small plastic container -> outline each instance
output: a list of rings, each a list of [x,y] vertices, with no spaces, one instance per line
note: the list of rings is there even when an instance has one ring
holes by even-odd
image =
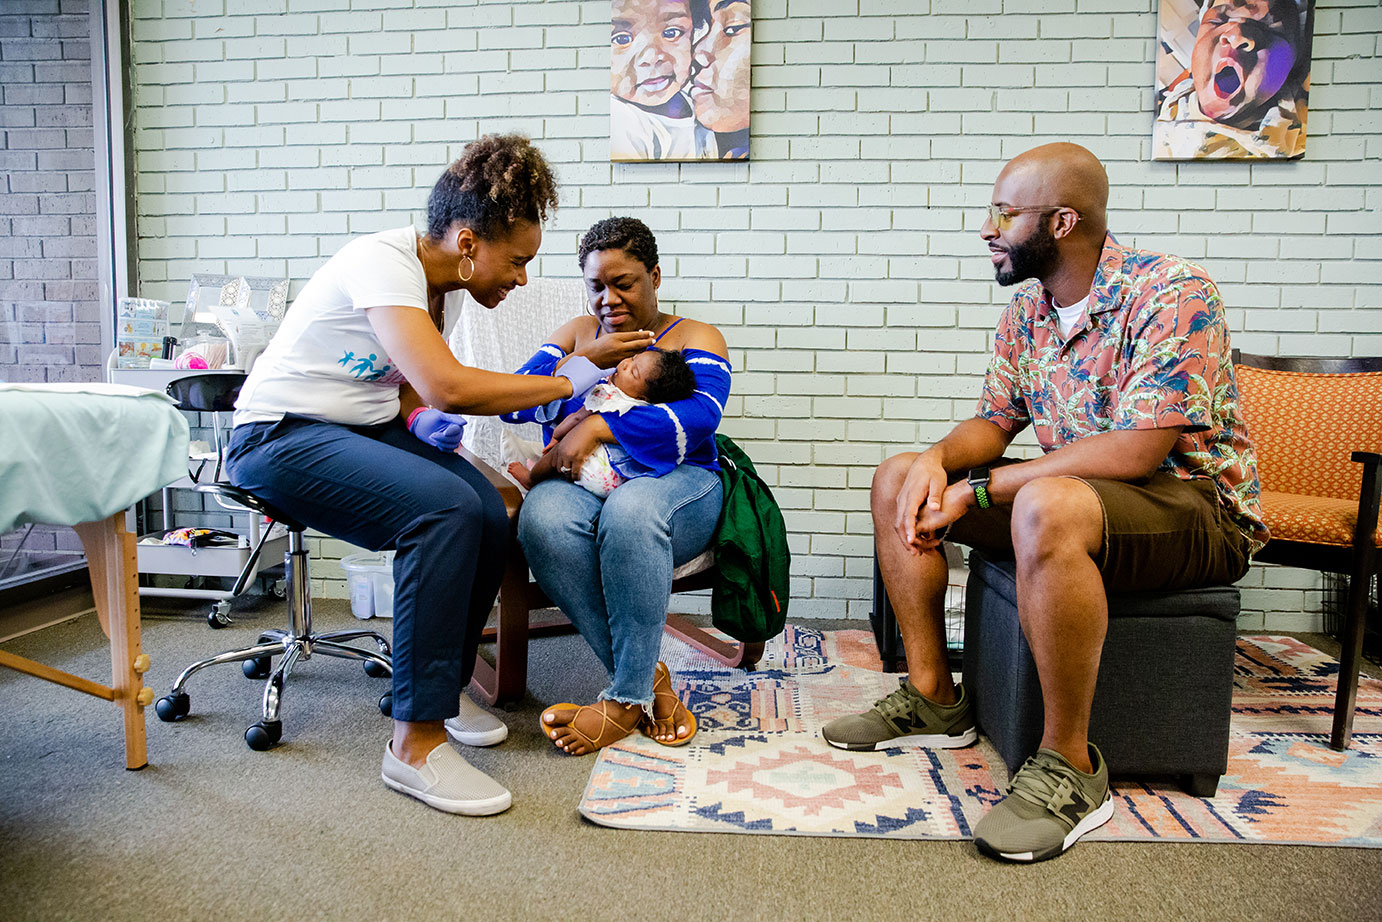
[[[351,612],[357,618],[363,620],[373,617],[393,618],[394,583],[392,569],[394,552],[384,552],[351,555],[341,559],[340,564],[347,574],[350,590]]]

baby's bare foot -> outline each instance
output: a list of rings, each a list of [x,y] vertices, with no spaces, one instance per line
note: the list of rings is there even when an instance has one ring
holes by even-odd
[[[532,489],[532,480],[530,470],[520,462],[515,461],[510,464],[507,469],[510,476],[521,486],[525,489]]]

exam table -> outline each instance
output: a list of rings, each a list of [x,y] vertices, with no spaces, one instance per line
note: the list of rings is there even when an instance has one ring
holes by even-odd
[[[111,645],[112,678],[110,687],[1,650],[0,665],[115,703],[123,718],[127,769],[136,770],[147,765],[144,709],[153,701],[153,689],[143,687],[142,674],[149,669],[149,657],[142,653],[135,536],[124,527],[127,508],[187,473],[188,421],[166,395],[136,387],[110,384],[0,384],[0,533],[30,522],[73,526],[85,549],[98,619]]]

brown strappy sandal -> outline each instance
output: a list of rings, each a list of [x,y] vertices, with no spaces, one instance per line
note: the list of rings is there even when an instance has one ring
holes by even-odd
[[[696,718],[685,706],[672,687],[669,668],[663,662],[659,661],[656,668],[653,690],[654,695],[653,708],[657,709],[658,701],[670,698],[674,703],[673,710],[667,718],[655,719],[644,715],[637,726],[640,732],[662,745],[672,747],[684,746],[693,739],[698,730]],[[655,735],[658,731],[675,735],[678,725],[685,725],[690,729],[686,737],[669,740],[660,739]]]
[[[558,703],[544,710],[543,714],[563,708],[575,709],[575,712],[565,724],[549,724],[540,717],[539,721],[545,735],[560,750],[551,736],[551,732],[559,727],[564,727],[577,737],[587,748],[586,753],[567,753],[573,755],[584,755],[619,741],[632,733],[637,726],[636,722],[627,727],[622,725],[601,708],[588,705],[576,705],[572,703]],[[602,721],[599,733],[593,738],[577,728],[575,723],[583,711],[594,711],[601,717]],[[633,711],[641,720],[643,716],[640,711]]]

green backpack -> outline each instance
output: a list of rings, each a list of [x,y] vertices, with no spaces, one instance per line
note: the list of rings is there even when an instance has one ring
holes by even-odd
[[[790,555],[783,516],[768,486],[761,480],[748,456],[727,436],[716,434],[724,504],[711,545],[716,556],[716,577],[712,588],[711,609],[713,626],[742,642],[770,640],[784,629],[788,606]]]

